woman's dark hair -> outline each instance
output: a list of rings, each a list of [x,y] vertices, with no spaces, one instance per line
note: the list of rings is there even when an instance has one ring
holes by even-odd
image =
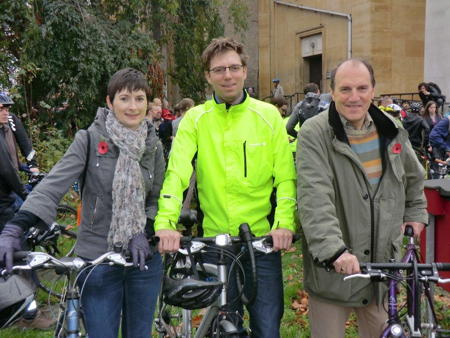
[[[116,93],[124,89],[126,89],[131,92],[133,91],[142,90],[146,93],[147,101],[150,97],[150,88],[148,82],[143,73],[135,69],[131,68],[125,68],[116,72],[111,78],[108,84],[107,90],[107,94],[109,97],[111,102],[113,101]]]
[[[423,115],[423,117],[430,117],[429,111],[428,110],[431,105],[435,105],[436,107],[436,115],[442,115],[438,112],[437,107],[438,109],[438,104],[436,102],[431,100],[427,102],[424,108]]]

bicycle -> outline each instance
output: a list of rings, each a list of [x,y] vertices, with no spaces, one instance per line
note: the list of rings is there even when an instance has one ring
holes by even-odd
[[[205,237],[193,238],[189,236],[182,237],[180,241],[180,248],[177,253],[165,257],[165,271],[159,299],[159,312],[154,324],[161,337],[181,338],[220,337],[239,337],[239,323],[242,319],[239,313],[229,311],[228,306],[238,299],[227,301],[228,283],[232,270],[237,266],[236,273],[239,296],[244,304],[250,303],[256,295],[256,267],[254,250],[267,254],[273,252],[270,236],[258,237],[251,237],[247,223],[240,226],[240,236],[232,237],[227,234],[221,234],[214,237]],[[241,279],[244,275],[242,266],[239,260],[245,253],[249,254],[252,270],[252,292],[249,297],[242,291],[246,281]],[[197,310],[206,308],[205,312],[197,329],[193,333],[192,316],[192,310]],[[199,255],[214,252],[220,256],[216,264],[204,263]],[[241,247],[237,254],[229,249],[235,244]],[[226,262],[227,258],[232,261],[229,268]],[[181,306],[181,314],[178,312]]]
[[[65,276],[66,280],[63,296],[60,301],[60,310],[54,334],[55,337],[70,338],[87,337],[85,321],[84,315],[81,304],[81,297],[83,290],[83,286],[80,291],[77,282],[79,275],[88,269],[92,269],[101,264],[119,265],[125,267],[133,266],[133,263],[127,262],[124,256],[118,252],[110,251],[91,261],[86,261],[78,257],[69,257],[57,258],[47,253],[41,252],[15,252],[15,262],[24,261],[27,263],[14,265],[12,269],[12,273],[24,271],[53,270],[60,274]],[[0,277],[5,277],[8,275],[6,270],[0,270]]]
[[[388,281],[388,325],[381,334],[380,337],[441,337],[450,336],[450,330],[444,330],[439,326],[434,307],[430,283],[450,283],[450,279],[440,279],[438,272],[440,270],[450,270],[450,263],[435,263],[423,264],[419,263],[419,255],[414,240],[412,226],[406,226],[405,231],[405,235],[408,239],[405,254],[400,262],[378,263],[361,263],[360,268],[362,272],[344,277],[344,280],[349,280],[355,278],[366,278],[378,282]],[[397,288],[402,281],[406,281],[406,313],[400,314],[397,292]],[[426,305],[426,319],[422,310]]]

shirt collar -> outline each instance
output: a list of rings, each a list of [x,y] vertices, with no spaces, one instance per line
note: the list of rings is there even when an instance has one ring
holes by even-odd
[[[373,124],[374,123],[372,118],[369,113],[367,113],[364,120],[362,128],[362,130],[368,130]],[[339,116],[344,127],[344,129],[349,129],[356,130],[351,123],[351,122],[346,119],[340,114],[339,115]]]

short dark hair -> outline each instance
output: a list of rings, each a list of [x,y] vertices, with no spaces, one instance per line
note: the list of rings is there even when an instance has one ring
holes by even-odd
[[[319,90],[319,86],[315,83],[312,82],[307,84],[306,85],[303,90],[303,91],[305,95],[310,92],[317,93]]]
[[[133,91],[142,90],[144,91],[148,101],[150,96],[150,88],[148,82],[143,73],[135,69],[131,68],[124,68],[114,73],[110,80],[108,84],[107,90],[107,94],[111,102],[113,101],[116,93],[124,89],[126,89],[131,92]]]
[[[270,103],[274,105],[279,108],[283,106],[283,105],[287,105],[287,102],[285,98],[278,96],[276,96],[271,98]]]
[[[369,71],[372,87],[375,87],[376,82],[373,68],[369,62],[363,59],[356,58],[352,58],[341,62],[333,69],[331,73],[331,77],[330,86],[333,91],[335,87],[335,78],[337,71],[341,65],[342,66],[345,62],[358,63],[363,64],[367,69]]]
[[[421,87],[424,86],[425,86],[426,89],[429,90],[429,86],[428,83],[424,82],[420,82],[422,83],[419,83],[418,88],[419,91]]]
[[[241,43],[231,38],[227,37],[220,37],[212,40],[208,46],[206,47],[201,56],[203,65],[205,71],[209,70],[211,59],[215,56],[222,53],[229,51],[235,51],[240,57],[242,65],[246,67],[247,63],[248,57],[244,50],[244,45]]]

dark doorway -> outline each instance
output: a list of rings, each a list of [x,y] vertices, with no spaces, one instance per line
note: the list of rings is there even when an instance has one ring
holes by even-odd
[[[309,76],[305,79],[307,83],[309,82],[313,82],[319,85],[319,86],[322,90],[322,54],[318,54],[320,55],[315,55],[306,57],[304,58],[305,70],[306,70],[305,74],[309,74]]]

